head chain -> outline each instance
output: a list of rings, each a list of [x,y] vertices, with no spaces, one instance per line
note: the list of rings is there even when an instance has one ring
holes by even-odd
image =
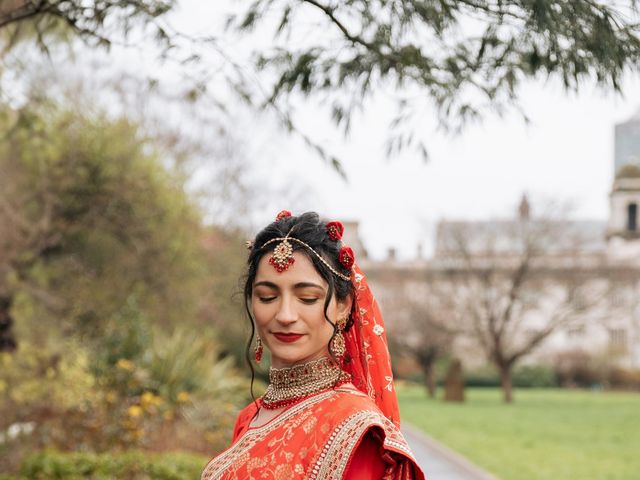
[[[336,275],[341,278],[347,281],[351,281],[351,277],[339,272],[333,267],[319,254],[309,245],[303,241],[296,238],[290,237],[288,236],[290,232],[284,237],[279,237],[271,239],[264,243],[260,248],[261,249],[270,244],[277,241],[283,242],[292,241],[296,242],[304,246],[309,250],[328,268]]]

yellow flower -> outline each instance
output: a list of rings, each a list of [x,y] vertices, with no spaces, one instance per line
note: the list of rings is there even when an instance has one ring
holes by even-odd
[[[114,403],[117,397],[116,393],[113,391],[108,391],[106,395],[106,399],[108,403]]]
[[[141,405],[145,408],[153,406],[157,406],[163,403],[162,398],[156,395],[151,392],[144,392],[141,396]]]
[[[129,360],[122,358],[118,360],[117,365],[116,363],[117,368],[127,371],[132,371],[134,368],[134,364]]]
[[[190,396],[188,392],[184,391],[180,391],[177,397],[177,401],[180,403],[184,403],[190,400]]]
[[[138,405],[131,405],[127,410],[128,415],[133,418],[136,418],[142,415],[143,411],[141,407]]]

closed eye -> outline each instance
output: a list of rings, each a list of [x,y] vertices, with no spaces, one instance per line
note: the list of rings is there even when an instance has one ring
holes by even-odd
[[[319,299],[317,298],[301,298],[301,301],[305,304],[312,304],[316,303]]]
[[[268,297],[258,297],[259,301],[263,303],[268,303],[272,301],[276,298],[275,296],[272,296]]]

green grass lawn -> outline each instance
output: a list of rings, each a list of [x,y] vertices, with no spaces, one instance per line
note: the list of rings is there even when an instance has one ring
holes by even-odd
[[[575,391],[554,389],[516,390],[514,404],[506,405],[501,402],[500,390],[495,389],[466,389],[467,401],[462,404],[453,404],[427,398],[424,388],[417,386],[400,386],[398,390],[402,420],[412,424],[503,480],[640,480],[640,394]],[[428,465],[425,472],[428,478]]]

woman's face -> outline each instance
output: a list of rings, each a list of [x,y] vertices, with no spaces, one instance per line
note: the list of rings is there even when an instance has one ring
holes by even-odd
[[[280,273],[269,263],[270,253],[265,254],[259,262],[252,292],[251,305],[258,332],[263,342],[271,353],[273,367],[278,368],[302,363],[329,355],[328,343],[333,333],[333,328],[324,318],[324,303],[328,290],[328,284],[320,275],[306,255],[297,251],[293,253],[295,261],[288,269]],[[334,295],[328,306],[327,317],[334,323],[348,314],[351,306],[350,298],[337,302]]]

